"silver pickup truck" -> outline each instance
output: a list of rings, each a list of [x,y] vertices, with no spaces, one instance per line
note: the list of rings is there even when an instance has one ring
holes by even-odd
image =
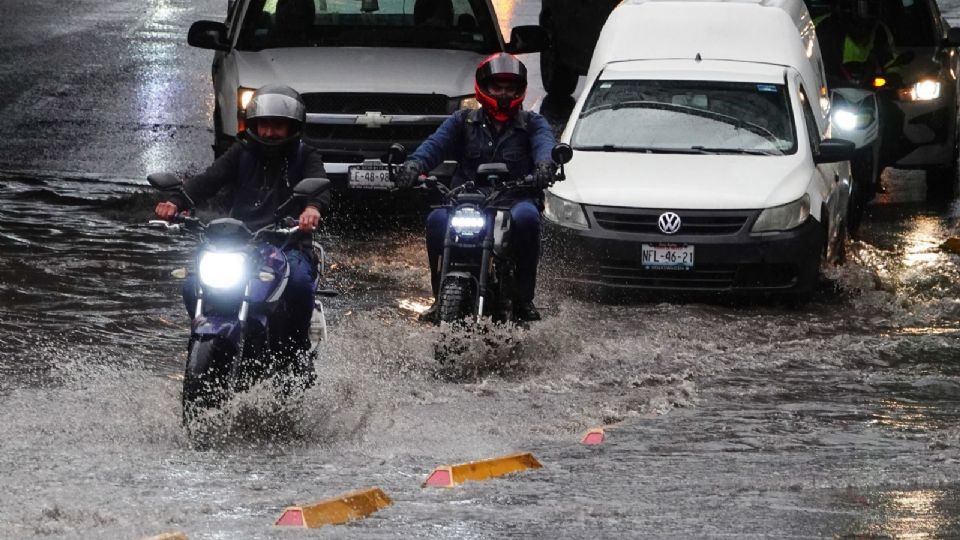
[[[224,22],[198,21],[191,26],[187,41],[193,46],[217,51],[213,59],[215,155],[224,152],[244,128],[244,107],[255,89],[267,83],[285,83],[301,93],[307,106],[306,142],[321,150],[327,171],[336,186],[363,189],[385,189],[393,187],[380,160],[391,143],[398,142],[413,150],[456,110],[479,107],[474,97],[474,72],[479,62],[487,55],[502,51],[517,53],[535,52],[546,44],[546,36],[539,26],[514,27],[509,44],[504,42],[491,0],[232,0]]]

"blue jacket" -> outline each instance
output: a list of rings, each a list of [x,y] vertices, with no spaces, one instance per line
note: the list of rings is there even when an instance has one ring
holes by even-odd
[[[426,171],[431,170],[445,160],[456,160],[460,165],[450,185],[455,188],[468,180],[475,180],[477,167],[486,163],[501,162],[507,165],[513,178],[518,179],[533,173],[537,163],[551,160],[551,153],[556,141],[548,122],[540,114],[520,110],[497,135],[485,112],[481,109],[459,111],[446,120],[431,136],[420,145],[410,158],[421,163]]]

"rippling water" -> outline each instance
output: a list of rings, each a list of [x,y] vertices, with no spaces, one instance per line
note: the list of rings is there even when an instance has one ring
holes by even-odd
[[[321,532],[321,536],[521,537],[655,532],[654,536],[887,534],[918,537],[959,534],[957,474],[960,464],[957,257],[938,248],[952,230],[951,210],[895,199],[878,204],[862,240],[850,242],[848,264],[831,272],[838,287],[798,310],[767,304],[643,303],[611,306],[571,297],[545,279],[540,297],[547,319],[529,329],[494,328],[484,335],[463,335],[417,323],[414,309],[429,300],[419,226],[349,232],[332,222],[324,234],[331,262],[330,278],[344,293],[331,303],[333,327],[320,364],[320,383],[289,416],[270,416],[270,395],[258,391],[242,397],[218,421],[224,435],[212,451],[193,451],[179,426],[179,383],[188,323],[171,270],[183,264],[191,252],[191,240],[142,227],[155,198],[137,181],[0,174],[0,370],[0,397],[5,419],[0,425],[0,469],[8,471],[0,512],[0,537],[132,537],[178,529],[203,538],[273,537],[270,525],[283,507],[377,484],[395,499],[394,506],[352,526]],[[533,473],[450,491],[420,490],[419,485],[434,466],[519,451],[533,451],[547,467]],[[434,342],[467,343],[468,352],[447,365],[434,360]],[[587,427],[614,425],[599,450],[576,444]],[[910,176],[889,176],[909,196]]]

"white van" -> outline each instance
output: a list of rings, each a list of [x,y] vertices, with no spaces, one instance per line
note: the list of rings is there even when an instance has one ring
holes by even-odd
[[[851,142],[830,138],[828,91],[814,27],[802,0],[626,0],[609,16],[597,44],[585,86],[561,138],[573,146],[575,158],[566,166],[567,180],[548,189],[545,202],[548,245],[559,260],[576,261],[575,267],[560,279],[609,287],[695,291],[810,293],[816,286],[822,263],[842,258],[850,183]]]

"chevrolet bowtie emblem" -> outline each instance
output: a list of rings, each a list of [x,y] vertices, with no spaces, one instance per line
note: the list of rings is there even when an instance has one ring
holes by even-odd
[[[373,112],[367,111],[362,116],[358,116],[356,120],[356,124],[363,125],[369,128],[378,128],[384,125],[391,123],[392,117],[383,115],[379,112]]]

